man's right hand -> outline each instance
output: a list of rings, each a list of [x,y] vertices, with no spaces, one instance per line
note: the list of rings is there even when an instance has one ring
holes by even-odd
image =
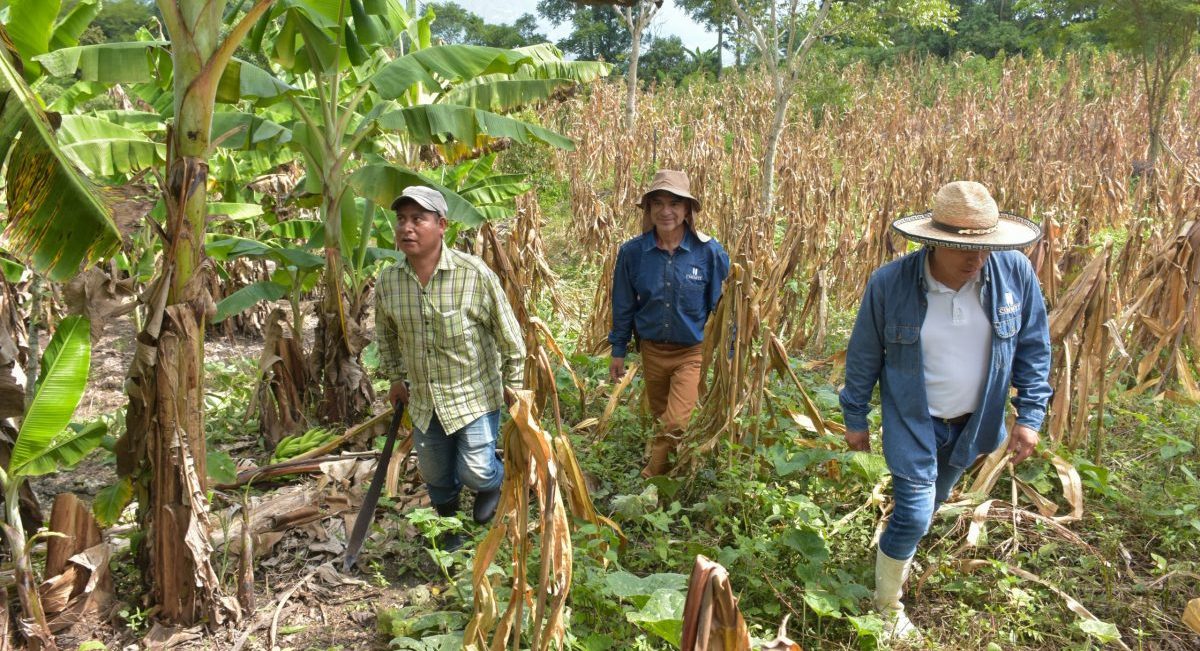
[[[408,403],[409,395],[407,384],[404,382],[395,382],[391,384],[388,394],[388,401],[394,408]]]
[[[870,452],[870,440],[868,431],[853,431],[847,430],[844,435],[845,440],[849,448],[855,451]]]
[[[625,376],[625,362],[623,357],[613,357],[610,363],[610,382],[617,383]]]

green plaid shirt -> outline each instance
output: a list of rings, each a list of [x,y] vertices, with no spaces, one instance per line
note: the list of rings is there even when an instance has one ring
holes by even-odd
[[[443,244],[439,262],[427,286],[422,288],[407,259],[384,269],[379,278],[376,299],[376,331],[382,370],[392,382],[410,382],[409,414],[415,427],[427,431],[435,411],[446,433],[453,433],[483,415],[504,406],[503,386],[519,389],[522,385],[525,351],[521,330],[496,274],[478,257],[450,249]]]

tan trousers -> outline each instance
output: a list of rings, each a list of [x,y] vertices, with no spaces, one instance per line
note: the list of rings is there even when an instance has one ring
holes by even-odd
[[[686,427],[698,400],[702,355],[702,344],[685,346],[642,340],[640,344],[646,395],[652,412],[659,424],[651,447],[650,460],[641,475],[647,477],[665,474],[670,469],[669,456],[678,444],[680,436]]]

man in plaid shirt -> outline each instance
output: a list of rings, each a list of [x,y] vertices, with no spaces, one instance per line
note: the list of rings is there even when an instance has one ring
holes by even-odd
[[[438,190],[413,185],[391,204],[397,216],[394,241],[406,258],[381,272],[376,299],[376,327],[382,368],[390,380],[389,402],[408,405],[420,471],[428,486],[431,500],[440,516],[456,515],[463,484],[477,492],[473,512],[474,521],[484,525],[494,517],[505,469],[496,454],[500,410],[507,400],[505,389],[520,389],[522,382],[525,348],[518,323],[496,275],[477,257],[448,248],[442,239],[447,225],[447,203]],[[443,547],[458,547],[462,538],[444,539]]]

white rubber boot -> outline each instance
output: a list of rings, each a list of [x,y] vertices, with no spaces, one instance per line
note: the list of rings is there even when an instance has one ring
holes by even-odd
[[[892,559],[877,548],[877,557],[875,575],[876,582],[874,604],[884,621],[883,641],[904,640],[914,641],[921,639],[920,631],[906,616],[903,605],[900,600],[903,593],[903,586],[908,576],[913,559],[901,560]]]

